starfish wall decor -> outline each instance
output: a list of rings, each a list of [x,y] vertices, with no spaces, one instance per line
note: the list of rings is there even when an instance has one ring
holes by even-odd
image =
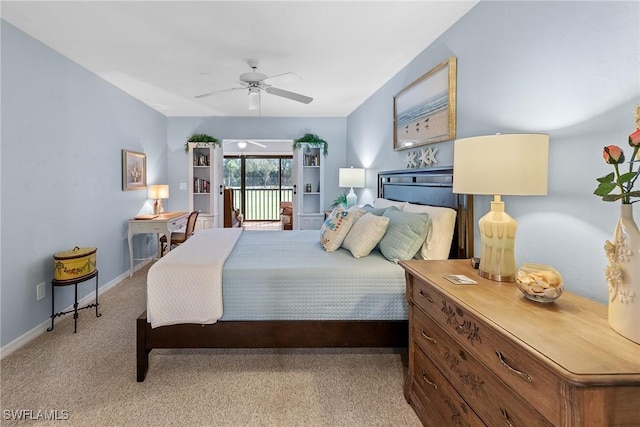
[[[405,158],[406,168],[414,168],[430,166],[437,163],[436,155],[437,149],[431,147],[418,151],[411,151],[407,152]]]

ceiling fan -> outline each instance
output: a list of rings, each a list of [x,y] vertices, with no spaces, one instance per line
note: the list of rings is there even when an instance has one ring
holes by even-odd
[[[219,93],[240,90],[248,90],[249,100],[249,109],[252,110],[260,108],[260,97],[261,91],[274,95],[289,99],[309,105],[313,98],[286,90],[274,87],[266,83],[265,80],[289,74],[295,74],[291,72],[270,76],[257,72],[257,61],[248,61],[248,65],[250,66],[252,71],[240,74],[238,82],[241,86],[196,95],[195,98],[204,98]]]

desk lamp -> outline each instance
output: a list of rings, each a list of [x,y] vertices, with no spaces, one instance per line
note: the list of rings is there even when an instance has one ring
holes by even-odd
[[[365,185],[365,169],[361,168],[352,168],[339,168],[339,187],[350,187],[350,192],[346,195],[347,205],[347,209],[357,204],[357,197],[352,188],[363,188]]]
[[[494,281],[513,282],[516,274],[514,250],[517,222],[505,212],[502,195],[547,195],[548,157],[549,136],[541,134],[498,134],[486,136],[473,137],[456,140],[454,144],[454,168],[453,193],[492,195],[491,210],[479,220],[479,229],[482,242],[479,275]]]
[[[156,215],[160,213],[164,212],[162,203],[162,199],[166,199],[169,198],[169,185],[150,185],[148,188],[148,198],[155,199],[153,213]]]

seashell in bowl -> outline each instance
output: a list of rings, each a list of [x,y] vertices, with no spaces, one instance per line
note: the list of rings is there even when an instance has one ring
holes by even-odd
[[[518,287],[525,297],[536,302],[547,303],[554,301],[562,294],[564,288],[563,279],[559,272],[555,269],[547,265],[527,263],[522,265],[518,268],[515,281]]]

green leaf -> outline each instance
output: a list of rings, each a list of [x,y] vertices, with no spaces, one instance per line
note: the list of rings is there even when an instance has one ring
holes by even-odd
[[[610,182],[601,182],[594,192],[594,194],[602,197],[607,195],[616,188],[617,184]]]
[[[613,195],[604,195],[602,198],[603,201],[616,201],[624,197],[625,197],[625,195],[619,194],[615,194]]]
[[[597,177],[597,181],[602,183],[605,182],[613,182],[615,176],[613,172],[605,176],[598,178]]]
[[[634,172],[626,172],[628,173],[621,174],[618,180],[619,183],[622,184],[628,182],[636,176],[636,173]]]

